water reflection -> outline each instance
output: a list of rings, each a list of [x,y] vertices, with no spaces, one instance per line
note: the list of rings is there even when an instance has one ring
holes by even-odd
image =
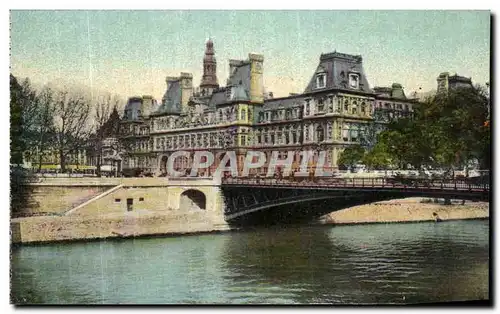
[[[247,233],[235,234],[224,255],[227,269],[231,270],[231,282],[227,288],[228,294],[240,302],[276,302],[277,293],[273,293],[262,299],[262,293],[257,296],[247,295],[256,285],[263,291],[279,291],[281,295],[292,302],[305,303],[398,303],[431,302],[487,298],[488,292],[488,235],[487,222],[478,229],[476,221],[471,224],[463,222],[457,231],[457,224],[417,224],[350,226],[332,228],[262,229]]]
[[[489,232],[488,221],[349,226],[335,227],[303,227],[291,226],[271,227],[232,233],[179,237],[46,245],[23,247],[12,253],[12,300],[16,303],[91,303],[95,304],[138,303],[160,303],[164,304],[185,303],[354,303],[358,304],[377,303],[407,303],[483,299],[488,297]]]

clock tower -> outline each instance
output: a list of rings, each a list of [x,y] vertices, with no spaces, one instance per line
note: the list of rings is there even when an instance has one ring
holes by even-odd
[[[203,62],[203,74],[200,86],[201,91],[202,95],[207,96],[211,95],[214,89],[217,89],[219,86],[216,72],[217,64],[212,40],[209,39],[206,44],[206,48],[204,57]]]

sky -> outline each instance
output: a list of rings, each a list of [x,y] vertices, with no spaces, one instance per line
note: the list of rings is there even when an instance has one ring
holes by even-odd
[[[208,38],[213,39],[217,62],[217,73],[220,86],[225,85],[229,70],[228,59],[246,59],[250,52],[264,54],[264,82],[267,91],[272,91],[275,98],[303,92],[317,67],[321,53],[334,51],[362,56],[365,73],[371,86],[389,86],[395,82],[402,84],[408,96],[415,90],[428,91],[436,88],[436,77],[443,71],[471,77],[474,83],[484,84],[490,80],[490,11],[228,11],[88,11],[69,11],[11,11],[11,73],[20,78],[28,77],[34,84],[71,84],[88,87],[97,93],[103,92],[116,94],[124,98],[139,95],[151,95],[160,101],[166,89],[165,76],[177,76],[182,72],[192,72],[195,86],[200,84],[205,43]]]

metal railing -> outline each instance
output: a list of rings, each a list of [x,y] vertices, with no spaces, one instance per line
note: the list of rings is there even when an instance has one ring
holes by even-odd
[[[414,190],[418,189],[433,190],[449,190],[472,191],[489,191],[489,182],[472,182],[466,179],[409,179],[399,180],[391,178],[346,178],[324,177],[302,177],[270,178],[248,177],[225,177],[220,180],[223,185],[247,185],[266,186],[301,187],[313,187],[324,188],[328,187],[339,188],[369,188],[373,189],[380,188],[409,189]]]

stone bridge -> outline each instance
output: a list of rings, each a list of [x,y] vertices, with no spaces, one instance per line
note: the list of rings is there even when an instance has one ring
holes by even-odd
[[[238,223],[256,215],[270,214],[269,219],[288,220],[293,216],[312,219],[333,211],[358,205],[385,200],[417,196],[426,197],[462,199],[484,201],[489,200],[489,183],[468,183],[464,181],[424,181],[414,180],[410,183],[398,183],[382,178],[300,178],[279,180],[271,178],[224,178],[220,179],[196,177],[158,178],[67,178],[47,179],[34,184],[39,189],[47,186],[49,193],[39,193],[38,197],[42,198],[39,203],[45,203],[67,197],[68,192],[54,195],[54,187],[59,187],[61,191],[78,188],[86,191],[84,197],[71,197],[82,201],[78,204],[72,203],[71,207],[61,209],[54,214],[65,216],[90,216],[99,217],[110,214],[117,214],[140,210],[169,211],[202,211],[208,220],[215,224]]]

